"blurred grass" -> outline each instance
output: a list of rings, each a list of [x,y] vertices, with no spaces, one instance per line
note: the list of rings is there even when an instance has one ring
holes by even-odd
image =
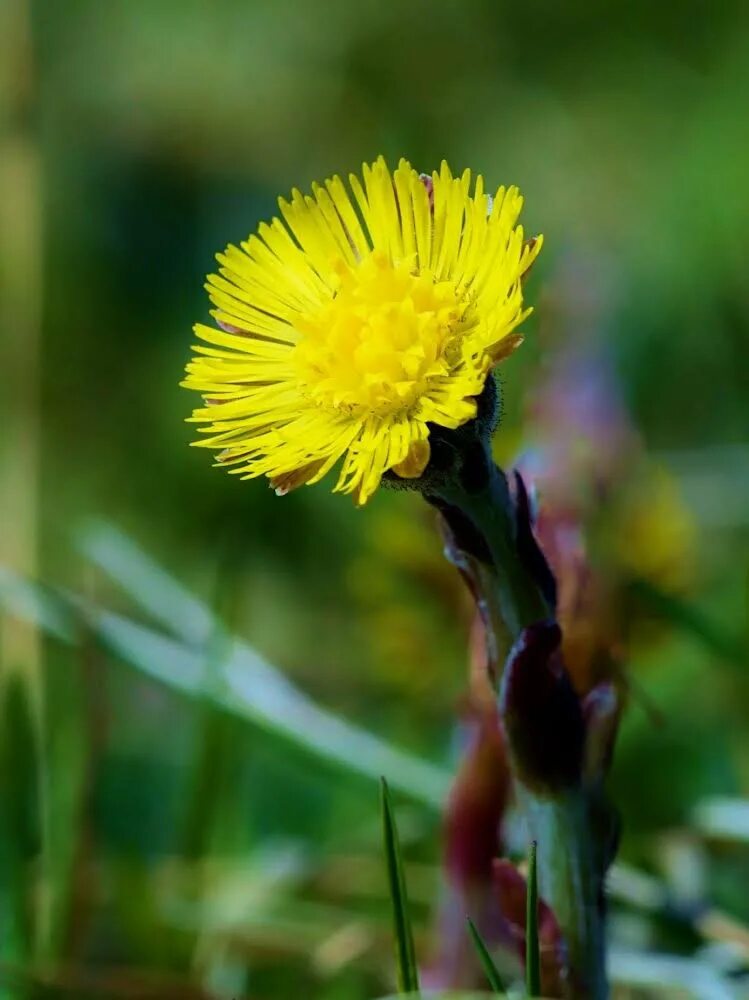
[[[749,9],[737,0],[714,5],[590,4],[455,2],[407,5],[177,0],[4,1],[0,9],[0,562],[14,577],[3,576],[0,858],[0,996],[285,998],[300,991],[327,1000],[370,998],[390,990],[391,942],[372,781],[383,769],[413,800],[400,818],[419,954],[429,953],[428,920],[439,882],[437,804],[447,781],[453,721],[464,689],[464,609],[412,529],[416,499],[383,494],[362,514],[319,487],[278,500],[260,484],[237,484],[188,448],[187,401],[177,386],[193,323],[208,314],[201,283],[216,251],[273,212],[275,195],[384,152],[428,169],[441,158],[484,171],[490,183],[518,182],[527,198],[526,224],[548,239],[528,293],[539,307],[523,350],[504,367],[504,441],[521,438],[525,398],[555,346],[581,328],[613,354],[638,433],[675,473],[697,520],[699,576],[686,604],[644,594],[660,624],[659,641],[640,645],[630,669],[663,721],[659,728],[633,700],[611,780],[624,817],[624,879],[612,878],[614,969],[629,983],[733,997],[746,988],[749,842],[738,819],[749,794],[746,635],[749,510],[749,313],[745,277]],[[116,561],[137,543],[168,571],[145,584]],[[85,526],[103,515],[133,540],[117,550]],[[731,804],[729,831],[704,821],[716,796]]]

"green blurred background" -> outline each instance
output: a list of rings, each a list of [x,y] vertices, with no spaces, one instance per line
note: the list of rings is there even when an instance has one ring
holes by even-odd
[[[364,512],[320,486],[279,499],[261,483],[243,483],[212,469],[205,452],[188,449],[190,397],[177,384],[189,352],[191,323],[208,318],[203,280],[216,252],[274,213],[276,196],[385,154],[392,166],[402,154],[425,171],[441,161],[483,172],[490,186],[517,182],[526,197],[525,226],[548,241],[527,290],[537,308],[523,349],[503,367],[505,411],[497,448],[506,455],[526,439],[527,401],[568,336],[609,351],[641,446],[673,478],[694,527],[687,592],[657,600],[658,640],[636,643],[630,667],[638,689],[623,729],[611,787],[624,816],[623,863],[613,894],[612,939],[639,976],[717,996],[740,995],[749,963],[749,689],[746,625],[749,516],[749,296],[747,292],[749,9],[745,3],[451,2],[395,4],[333,0],[0,0],[0,547],[2,614],[0,997],[292,997],[356,1000],[386,994],[393,984],[388,906],[380,857],[376,775],[381,764],[403,779],[397,791],[422,955],[426,955],[439,891],[440,799],[456,761],[455,720],[465,691],[467,617],[459,586],[441,562],[436,532],[416,496],[381,493]],[[359,728],[343,731],[309,702],[289,704],[300,693]],[[253,649],[279,670],[267,679]],[[247,643],[238,659],[230,633]]]

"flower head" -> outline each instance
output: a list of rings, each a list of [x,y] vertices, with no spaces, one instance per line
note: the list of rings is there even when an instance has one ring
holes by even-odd
[[[404,478],[417,478],[428,464],[430,423],[456,429],[476,415],[476,401],[494,364],[512,351],[522,339],[512,332],[531,311],[523,308],[521,279],[540,249],[541,239],[526,241],[517,220],[523,201],[516,187],[500,188],[491,199],[478,175],[471,189],[470,171],[454,179],[445,163],[429,178],[422,177],[403,159],[392,174],[381,157],[372,165],[363,165],[363,183],[353,174],[349,179],[352,196],[338,176],[314,186],[310,197],[294,189],[290,201],[278,200],[283,218],[262,225],[247,241],[218,255],[219,273],[208,277],[207,287],[219,329],[199,324],[194,329],[200,341],[183,385],[202,393],[206,405],[192,412],[205,437],[194,443],[219,450],[219,461],[244,478],[267,475],[279,494],[320,479],[342,459],[336,490],[352,494],[360,505],[367,501],[388,469]]]

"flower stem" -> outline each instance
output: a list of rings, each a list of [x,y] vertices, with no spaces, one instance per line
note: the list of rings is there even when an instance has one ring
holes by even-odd
[[[553,616],[553,611],[535,580],[519,557],[517,546],[517,530],[514,506],[505,473],[486,454],[486,477],[480,489],[474,493],[457,484],[441,487],[439,496],[442,500],[467,516],[486,542],[492,559],[500,609],[504,623],[513,640],[517,638],[522,628]]]
[[[525,816],[530,840],[537,841],[538,891],[554,912],[566,941],[569,963],[568,996],[600,1000],[608,995],[605,964],[602,899],[605,847],[599,844],[595,818],[601,789],[581,776],[577,785],[558,790],[532,788],[516,772],[514,776],[518,802]],[[508,632],[512,641],[517,641],[524,629],[554,618],[554,604],[528,552],[523,550],[522,528],[518,518],[518,506],[510,491],[505,474],[494,464],[486,441],[483,453],[484,469],[471,469],[470,485],[459,481],[441,485],[436,499],[454,536],[457,549],[474,547],[471,556],[476,559],[476,538],[483,539],[484,563],[488,555],[491,564],[473,580],[477,599],[501,617],[492,624],[496,632]],[[489,596],[480,592],[488,586],[493,586],[496,594]],[[536,733],[535,738],[545,740],[545,733]],[[465,518],[473,528],[466,533]]]
[[[568,951],[570,996],[601,999],[608,995],[605,968],[605,948],[603,922],[599,906],[600,880],[602,876],[595,862],[598,853],[594,847],[585,790],[576,789],[562,795],[547,798],[531,793],[520,785],[517,790],[528,827],[530,840],[537,840],[537,864],[539,893],[550,905],[563,933]]]

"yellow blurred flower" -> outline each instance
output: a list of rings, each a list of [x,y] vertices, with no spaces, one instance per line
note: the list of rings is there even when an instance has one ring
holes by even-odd
[[[611,547],[623,573],[633,578],[644,580],[671,593],[683,592],[693,583],[695,574],[694,561],[697,541],[695,521],[682,496],[677,481],[663,468],[649,463],[641,478],[634,481],[629,490],[624,492],[619,505]]]
[[[565,661],[578,691],[585,694],[597,683],[619,673],[621,665],[635,646],[656,642],[661,631],[626,597],[633,582],[642,581],[668,594],[686,593],[695,583],[696,525],[675,481],[668,471],[643,455],[632,456],[626,467],[627,477],[610,489],[597,509],[571,508],[559,503],[552,488],[546,498],[542,496],[535,532],[556,576],[558,587],[558,620],[562,626]]]
[[[208,277],[207,288],[220,329],[198,324],[194,330],[201,340],[182,384],[203,394],[205,405],[192,413],[206,436],[195,444],[219,450],[218,460],[244,479],[266,474],[279,493],[319,480],[342,458],[336,490],[353,494],[357,503],[365,504],[388,469],[405,478],[419,477],[429,460],[429,422],[454,429],[472,418],[490,368],[516,347],[522,338],[512,332],[531,311],[523,308],[521,278],[540,250],[541,239],[526,241],[517,220],[523,201],[516,187],[500,188],[492,198],[484,192],[483,178],[466,172],[454,179],[445,163],[429,178],[420,175],[403,159],[392,174],[381,157],[372,165],[363,165],[363,184],[355,174],[348,179],[354,200],[338,176],[312,187],[311,197],[294,190],[290,201],[279,199],[282,218],[263,225],[247,241],[218,255],[219,273]]]

